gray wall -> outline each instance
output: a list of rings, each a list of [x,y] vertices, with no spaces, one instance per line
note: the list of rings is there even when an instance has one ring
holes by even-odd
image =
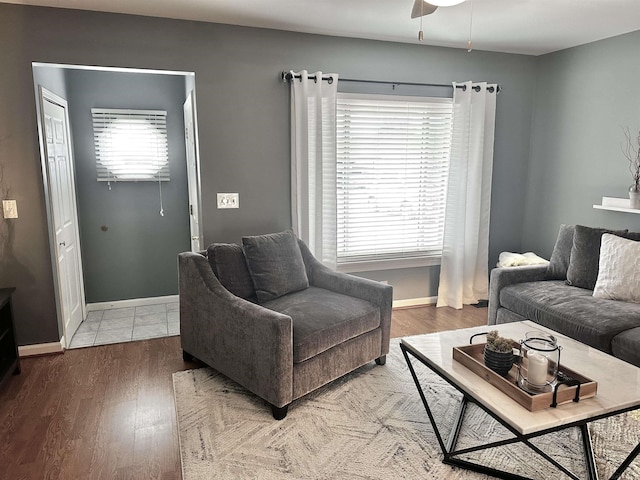
[[[177,294],[177,253],[190,249],[190,240],[183,112],[185,76],[79,70],[67,69],[66,73],[70,118],[74,147],[78,207],[86,301],[90,303]],[[167,111],[167,130],[170,172],[170,181],[161,183],[164,217],[160,215],[160,198],[158,182],[111,182],[111,191],[106,183],[96,181],[96,165],[91,113],[91,108],[117,108]]]
[[[44,66],[33,66],[33,72],[34,84],[42,86],[51,92],[65,99],[67,98],[67,83],[64,70],[59,68],[52,68]]]
[[[640,76],[640,64],[637,60],[640,43],[640,30],[632,33],[559,52],[539,57],[537,94],[532,135],[532,146],[527,188],[527,196],[522,243],[523,250],[533,250],[548,258],[552,250],[560,223],[640,230],[640,215],[592,209],[594,204],[600,204],[602,196],[628,197],[627,190],[632,182],[627,161],[622,154],[620,146],[624,137],[620,126],[629,126],[632,132],[640,130],[640,93],[637,80]]]
[[[238,241],[241,236],[277,231],[290,227],[289,126],[289,91],[279,78],[280,71],[305,69],[340,73],[342,77],[415,82],[446,83],[471,79],[501,83],[504,89],[498,100],[490,243],[491,264],[502,250],[518,251],[521,241],[532,110],[535,93],[536,61],[534,57],[443,48],[321,36],[260,29],[122,15],[0,4],[0,61],[1,69],[0,157],[6,166],[7,182],[18,196],[21,218],[12,241],[14,254],[33,280],[29,283],[19,276],[16,262],[0,272],[1,285],[16,284],[20,291],[16,299],[18,340],[22,344],[57,340],[52,281],[39,159],[31,71],[31,61],[190,71],[195,72],[201,159],[204,244],[215,241]],[[370,273],[370,277],[383,276],[395,287],[396,299],[436,294],[434,269]],[[214,209],[216,192],[240,192],[240,210]]]

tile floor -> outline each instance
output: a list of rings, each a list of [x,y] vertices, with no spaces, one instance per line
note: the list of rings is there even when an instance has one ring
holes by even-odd
[[[170,336],[179,335],[179,302],[133,307],[99,310],[89,312],[86,319],[82,322],[72,339],[69,348],[75,348],[101,345]]]

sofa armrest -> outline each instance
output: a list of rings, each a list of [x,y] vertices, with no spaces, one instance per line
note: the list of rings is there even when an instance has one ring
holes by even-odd
[[[533,265],[531,266],[520,266],[500,268],[495,268],[491,271],[490,278],[489,300],[488,311],[488,325],[495,325],[498,310],[500,306],[500,293],[501,289],[509,285],[521,283],[545,280],[546,277],[547,265]]]
[[[292,400],[293,358],[292,321],[290,317],[273,311],[233,295],[223,287],[215,276],[206,258],[198,253],[186,252],[178,255],[179,271],[180,322],[181,345],[184,351],[217,370],[277,407],[288,405]]]
[[[325,266],[314,257],[304,242],[299,241],[300,247],[307,271],[310,285],[365,300],[377,306],[380,310],[380,325],[382,332],[381,355],[385,355],[389,352],[390,331],[393,297],[393,287],[379,282],[335,271]]]

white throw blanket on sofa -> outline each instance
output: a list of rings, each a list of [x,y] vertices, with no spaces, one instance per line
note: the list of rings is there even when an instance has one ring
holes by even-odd
[[[532,252],[527,252],[523,254],[508,252],[502,252],[499,256],[499,260],[496,267],[507,267],[527,265],[545,265],[549,263],[549,261],[539,256]]]

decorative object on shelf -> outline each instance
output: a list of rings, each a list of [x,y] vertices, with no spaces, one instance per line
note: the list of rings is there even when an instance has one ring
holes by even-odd
[[[513,365],[514,359],[512,343],[509,339],[499,336],[497,330],[493,330],[486,334],[487,341],[483,353],[484,362],[486,366],[500,375],[504,376],[508,374]]]
[[[623,130],[626,141],[621,147],[624,155],[627,159],[629,163],[629,169],[633,179],[633,182],[629,189],[630,208],[634,209],[640,209],[640,130],[636,138],[637,148],[632,140],[632,139],[629,127],[625,127]]]
[[[554,387],[557,381],[560,364],[560,355],[562,347],[558,346],[555,336],[539,331],[531,331],[525,333],[525,338],[520,341],[520,352],[518,364],[518,377],[517,382],[520,387],[527,392],[534,394],[551,391]]]
[[[636,214],[640,214],[640,209],[631,208],[631,203],[629,198],[602,197],[602,203],[599,205],[593,205],[593,208],[597,209],[614,211],[630,213]]]
[[[640,189],[634,185],[630,186],[629,191],[630,207],[633,209],[640,209]]]

